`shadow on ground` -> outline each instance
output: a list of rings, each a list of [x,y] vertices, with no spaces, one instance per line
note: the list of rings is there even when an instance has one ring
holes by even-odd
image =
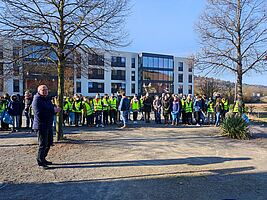
[[[18,184],[6,183],[0,187],[0,199],[10,200],[23,199],[31,200],[35,199],[42,200],[52,199],[63,200],[67,199],[112,200],[200,200],[249,200],[253,199],[262,200],[266,200],[267,194],[267,173],[248,173],[255,168],[251,167],[243,167],[241,168],[232,168],[207,171],[197,175],[192,176],[186,172],[179,172],[156,174],[133,176],[118,177],[112,178],[106,177],[100,179],[84,180],[75,180],[50,183],[28,183]]]
[[[91,168],[112,167],[124,167],[145,166],[159,166],[178,165],[184,164],[191,165],[196,165],[194,166],[201,165],[207,165],[221,163],[233,161],[243,161],[250,160],[250,158],[245,157],[235,158],[213,157],[187,157],[189,158],[170,159],[166,159],[144,160],[118,161],[96,162],[90,162],[68,163],[54,163],[52,168],[50,169],[65,168]]]

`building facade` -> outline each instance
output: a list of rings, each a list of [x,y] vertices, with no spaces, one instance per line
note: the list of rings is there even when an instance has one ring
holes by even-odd
[[[104,51],[100,49],[94,49],[93,51],[88,49],[89,54],[84,51],[78,51],[71,55],[68,60],[65,72],[65,85],[66,95],[72,95],[76,93],[80,93],[86,96],[93,96],[97,93],[104,94],[116,93],[124,90],[129,97],[135,94],[141,95],[147,92],[153,95],[169,92],[179,94],[193,94],[194,88],[194,81],[193,66],[187,58],[176,57],[172,55],[154,54],[145,52],[141,53],[117,51]],[[57,72],[55,64],[51,61],[56,60],[55,54],[46,52],[46,46],[35,43],[29,43],[29,41],[10,41],[0,43],[0,94],[7,93],[11,94],[16,93],[23,94],[25,90],[29,89],[35,92],[38,84],[47,84],[52,95],[56,95],[57,85]],[[39,50],[43,50],[50,59],[40,59],[41,56]]]

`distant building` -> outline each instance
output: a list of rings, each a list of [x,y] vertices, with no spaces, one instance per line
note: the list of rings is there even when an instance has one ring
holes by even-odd
[[[193,66],[187,58],[176,57],[172,55],[127,52],[119,51],[106,51],[99,49],[94,49],[94,52],[87,50],[91,53],[84,53],[84,51],[78,51],[70,55],[66,64],[65,77],[65,94],[70,95],[76,93],[80,93],[86,96],[94,96],[96,92],[102,94],[106,93],[110,94],[120,91],[125,91],[126,95],[133,96],[135,93],[140,95],[148,92],[152,94],[160,94],[165,92],[189,94],[193,94],[194,90],[194,81]],[[5,41],[0,44],[0,94],[6,92],[11,94],[16,93],[22,94],[28,89],[35,91],[38,84],[47,84],[52,95],[56,95],[57,87],[57,70],[53,63],[56,59],[56,55],[53,52],[45,51],[47,47],[41,43],[23,40],[16,41],[14,40]],[[42,57],[38,50],[44,51],[46,55]]]

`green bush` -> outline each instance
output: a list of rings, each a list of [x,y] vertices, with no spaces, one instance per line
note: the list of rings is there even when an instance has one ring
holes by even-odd
[[[233,115],[228,115],[223,121],[221,125],[222,133],[225,136],[236,139],[247,139],[251,138],[251,136],[249,130],[249,126],[240,115],[239,115],[231,114]]]

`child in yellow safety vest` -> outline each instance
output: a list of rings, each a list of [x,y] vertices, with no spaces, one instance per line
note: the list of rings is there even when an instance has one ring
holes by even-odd
[[[186,118],[186,123],[188,124],[192,124],[192,120],[193,106],[193,102],[191,96],[192,95],[188,95],[188,96],[185,102],[185,106]]]
[[[108,119],[110,107],[108,99],[109,99],[108,94],[105,94],[102,100],[103,110],[103,123],[104,125],[108,125],[109,123],[108,124]]]
[[[117,124],[117,112],[118,102],[117,97],[116,99],[114,92],[109,99],[110,110],[109,115],[110,113],[110,124]]]
[[[207,104],[207,122],[210,126],[210,124],[214,124],[214,119],[215,115],[214,110],[214,103],[212,99],[213,98],[209,98],[209,100]]]
[[[136,125],[137,121],[137,118],[140,107],[140,103],[136,94],[135,94],[133,98],[130,103],[131,105],[131,109],[133,113],[133,121]]]
[[[91,103],[89,98],[84,98],[83,105],[84,103],[84,111],[86,114],[85,113],[86,119],[86,125],[92,127],[94,123],[93,109],[92,102]]]
[[[102,101],[100,97],[100,95],[98,92],[93,100],[94,111],[95,115],[95,119],[96,127],[104,127],[102,123],[102,118],[103,106]]]

